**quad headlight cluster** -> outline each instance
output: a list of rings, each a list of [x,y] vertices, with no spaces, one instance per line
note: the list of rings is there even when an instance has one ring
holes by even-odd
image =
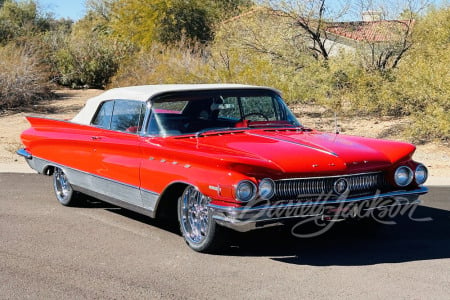
[[[253,182],[246,180],[244,180],[239,182],[236,188],[236,198],[241,201],[243,202],[247,202],[255,198],[257,192],[257,188],[255,184]]]
[[[420,164],[416,167],[414,173],[409,167],[405,166],[401,166],[397,168],[394,175],[394,179],[396,184],[401,187],[405,187],[409,185],[413,180],[419,185],[423,184],[427,179],[428,175],[428,173],[427,169],[424,165]]]
[[[261,199],[268,200],[274,196],[275,190],[275,184],[273,180],[268,178],[263,178],[260,182],[258,187],[252,182],[248,180],[244,180],[239,182],[236,188],[236,198],[240,201],[244,202],[248,202],[252,200],[258,195]]]
[[[275,184],[273,180],[268,178],[264,178],[266,179],[261,180],[259,184],[258,193],[258,194],[262,199],[267,200],[271,199],[274,196],[275,192]]]
[[[415,180],[418,185],[420,185],[424,183],[427,179],[428,175],[428,171],[426,167],[423,165],[421,164],[417,166],[415,170]]]
[[[260,181],[258,186],[249,180],[243,180],[238,183],[235,190],[236,199],[243,202],[249,202],[257,197],[264,200],[268,200],[272,198],[275,194],[275,182],[269,178],[265,178]],[[411,184],[415,180],[416,185],[422,185],[427,179],[428,175],[428,171],[426,167],[422,164],[418,164],[413,171],[410,167],[406,166],[401,166],[397,168],[394,174],[394,180],[397,186],[401,187],[405,187]]]

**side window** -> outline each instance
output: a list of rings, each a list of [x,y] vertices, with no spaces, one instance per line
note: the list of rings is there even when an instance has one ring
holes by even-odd
[[[116,100],[115,103],[111,121],[111,130],[130,132],[135,133],[139,131],[142,124],[145,111],[145,103],[140,101],[126,100]]]
[[[102,103],[100,108],[97,113],[93,121],[92,120],[92,125],[94,125],[102,128],[109,129],[110,127],[111,122],[111,118],[114,106],[114,101],[107,101]]]

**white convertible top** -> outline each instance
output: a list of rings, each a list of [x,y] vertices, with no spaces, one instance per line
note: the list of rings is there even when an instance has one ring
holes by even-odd
[[[88,99],[85,105],[81,110],[71,121],[76,123],[89,125],[96,112],[99,105],[106,100],[136,100],[144,102],[157,95],[162,93],[171,92],[203,90],[226,89],[244,88],[248,89],[265,88],[268,87],[234,84],[164,84],[162,85],[148,85],[124,87],[111,89],[95,97]],[[278,90],[271,88],[267,88],[279,93],[281,93]]]

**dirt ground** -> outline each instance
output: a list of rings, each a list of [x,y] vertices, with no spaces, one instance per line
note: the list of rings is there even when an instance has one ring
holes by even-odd
[[[32,172],[23,159],[14,153],[21,147],[20,133],[30,126],[24,116],[32,114],[45,115],[52,118],[65,119],[73,117],[83,106],[86,100],[101,93],[101,90],[70,90],[63,89],[54,92],[58,95],[58,99],[42,103],[25,112],[10,112],[0,115],[0,172]],[[387,117],[379,119],[358,117],[359,118],[338,118],[339,131],[344,134],[399,140],[405,140],[400,133],[401,129],[409,125],[408,118],[391,118]],[[429,168],[431,181],[437,184],[450,185],[450,146],[434,143],[430,143],[423,145],[418,145],[413,159],[424,163]],[[323,117],[322,110],[312,107],[297,106],[293,108],[303,125],[319,130],[331,132],[335,131],[335,117]]]

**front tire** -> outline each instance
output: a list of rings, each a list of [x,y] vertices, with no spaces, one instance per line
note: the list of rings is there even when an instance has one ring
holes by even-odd
[[[73,206],[77,204],[77,199],[76,201],[75,193],[65,173],[61,168],[55,167],[53,175],[53,184],[56,197],[59,202],[60,203],[65,206]]]
[[[216,223],[212,217],[212,212],[208,207],[209,199],[193,186],[188,186],[178,200],[178,218],[181,232],[185,240],[189,247],[198,252],[211,252],[218,248],[222,244],[221,233],[222,228],[218,225]]]

